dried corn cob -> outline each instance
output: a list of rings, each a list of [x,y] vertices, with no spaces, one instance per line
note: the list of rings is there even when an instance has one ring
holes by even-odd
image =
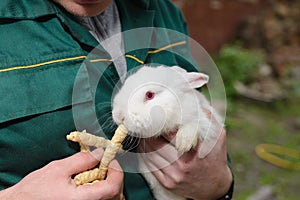
[[[78,185],[82,185],[94,182],[96,180],[100,180],[100,173],[99,168],[94,168],[94,169],[87,171],[81,173],[76,175],[74,178],[75,184]]]
[[[127,128],[123,125],[122,124],[118,126],[113,137],[104,152],[103,157],[101,160],[100,167],[99,166],[100,174],[100,180],[104,180],[106,176],[108,168],[109,163],[112,161],[116,154],[121,148],[122,150],[122,144],[121,144],[125,138],[128,132]]]
[[[101,137],[95,136],[86,132],[87,131],[80,132],[76,131],[71,133],[67,135],[67,139],[79,143],[81,147],[81,151],[89,151],[89,146],[93,146],[99,148],[106,148],[103,155],[99,168],[96,168],[79,174],[74,177],[74,182],[75,180],[76,185],[81,185],[90,183],[96,180],[104,180],[106,176],[109,164],[114,158],[117,152],[123,152],[122,146],[122,142],[126,136],[128,131],[124,125],[120,125],[116,130],[114,135],[111,141]]]
[[[105,148],[109,142],[109,140],[104,139],[106,138],[96,136],[86,132],[86,130],[85,130],[81,132],[77,131],[71,132],[68,136],[67,134],[67,139],[74,142],[78,142],[80,144],[81,150],[82,151],[84,152],[89,151],[89,146],[93,146],[97,148]]]

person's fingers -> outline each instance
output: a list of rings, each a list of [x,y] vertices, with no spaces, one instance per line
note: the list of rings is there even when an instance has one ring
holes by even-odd
[[[223,157],[227,157],[227,150],[226,135],[226,131],[224,130],[222,131],[221,132],[218,137],[217,142],[213,150],[213,154],[214,153],[218,155],[219,154],[223,154]]]
[[[226,133],[224,129],[221,129],[217,137],[213,139],[209,140],[205,140],[200,142],[196,149],[199,158],[202,159],[206,157],[220,157],[221,154],[224,159],[227,155],[226,138]]]
[[[80,152],[73,155],[64,159],[60,160],[57,161],[57,165],[69,176],[70,175],[76,174],[90,169],[94,167],[99,161],[101,158],[103,154],[103,149],[100,149],[100,148],[90,152]]]
[[[152,138],[146,139],[142,139],[139,145],[139,151],[145,153],[146,153],[150,152],[155,151],[163,147],[168,144],[168,141],[166,140],[162,137],[157,137],[159,138]]]
[[[143,159],[146,165],[148,170],[151,172],[159,170],[170,165],[171,163],[163,157],[160,155],[154,152],[150,152],[152,153],[143,154],[145,155],[140,155]]]
[[[114,160],[110,163],[106,179],[102,181],[96,182],[92,184],[88,185],[83,185],[78,188],[80,192],[78,192],[78,194],[84,197],[89,197],[89,199],[112,199],[122,195],[123,185],[123,181],[124,175],[120,166],[116,160]]]
[[[217,131],[221,131],[220,132],[224,130],[224,128],[222,124],[220,124],[220,123],[209,109],[203,108],[204,113],[205,113],[208,118],[209,119],[210,119],[212,123],[215,127]]]
[[[106,181],[112,184],[117,183],[122,184],[123,182],[124,175],[121,167],[117,161],[115,160],[113,160],[109,165],[109,169],[108,169]]]
[[[164,138],[157,138],[154,140],[148,140],[145,151],[149,153],[146,153],[140,154],[144,162],[147,167],[147,172],[151,172],[158,180],[160,182],[164,185],[167,185],[171,187],[180,179],[180,175],[181,175],[179,166],[180,162],[178,162],[179,158],[179,155],[177,151],[174,146],[170,145]],[[159,148],[161,149],[156,149]]]
[[[161,168],[166,166],[175,161],[179,158],[179,154],[175,147],[176,146],[171,145],[165,138],[161,137],[153,139],[150,139],[145,141],[144,150],[145,153],[142,155],[145,160],[148,160],[156,164],[158,168]]]

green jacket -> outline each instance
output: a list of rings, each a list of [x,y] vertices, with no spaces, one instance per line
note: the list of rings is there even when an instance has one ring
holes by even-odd
[[[111,101],[113,90],[119,79],[117,73],[109,59],[109,54],[99,47],[99,54],[88,54],[99,44],[92,35],[69,14],[51,1],[31,0],[0,0],[0,7],[0,145],[0,190],[19,182],[24,176],[54,160],[66,157],[79,151],[78,145],[64,139],[69,132],[82,127],[96,134],[101,131],[105,132],[108,137],[112,136],[115,127],[109,126],[113,123],[110,116],[111,110]],[[143,63],[156,63],[172,65],[190,66],[188,50],[188,41],[184,37],[175,41],[166,30],[164,34],[149,30],[146,41],[140,40],[138,36],[125,38],[126,59],[129,70]],[[187,34],[186,24],[179,10],[169,0],[117,0],[123,31],[144,27],[161,27]],[[144,179],[140,174],[130,173],[125,173],[125,187],[124,192],[127,199],[154,199]],[[84,60],[92,65],[96,65],[102,74],[97,87],[93,88],[93,80],[82,81],[89,78],[77,72],[82,68]],[[78,105],[93,105],[98,120],[90,122],[88,116],[93,114],[94,110],[85,110],[78,116],[74,115],[74,109]],[[87,90],[74,98],[73,90],[76,84],[80,85],[80,90]],[[143,48],[137,49],[134,45],[144,42]],[[93,127],[93,123],[100,124],[103,130],[99,130],[98,126]],[[169,50],[181,52],[179,56]]]

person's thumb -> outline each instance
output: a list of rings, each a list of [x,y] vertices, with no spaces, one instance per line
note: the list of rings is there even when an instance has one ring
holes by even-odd
[[[88,170],[92,168],[97,164],[98,164],[102,157],[103,153],[103,149],[99,148],[91,152],[80,152],[73,155],[64,159],[60,160],[61,164],[65,166],[63,167],[67,170],[65,172],[69,174],[67,175],[71,175],[75,174]]]

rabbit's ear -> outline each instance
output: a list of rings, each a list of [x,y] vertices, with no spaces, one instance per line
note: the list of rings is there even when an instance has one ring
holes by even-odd
[[[181,67],[177,66],[173,66],[170,68],[176,71],[181,74],[182,73],[187,73],[187,71]]]
[[[202,73],[196,72],[189,72],[191,73],[186,73],[186,77],[188,81],[188,82],[192,88],[199,88],[208,83],[209,77],[208,75]]]
[[[177,71],[177,72],[185,78],[185,80],[187,80],[189,84],[192,88],[199,88],[206,84],[209,80],[209,76],[203,73],[197,72],[188,72],[184,69],[180,67],[176,66],[174,66],[171,68]]]

